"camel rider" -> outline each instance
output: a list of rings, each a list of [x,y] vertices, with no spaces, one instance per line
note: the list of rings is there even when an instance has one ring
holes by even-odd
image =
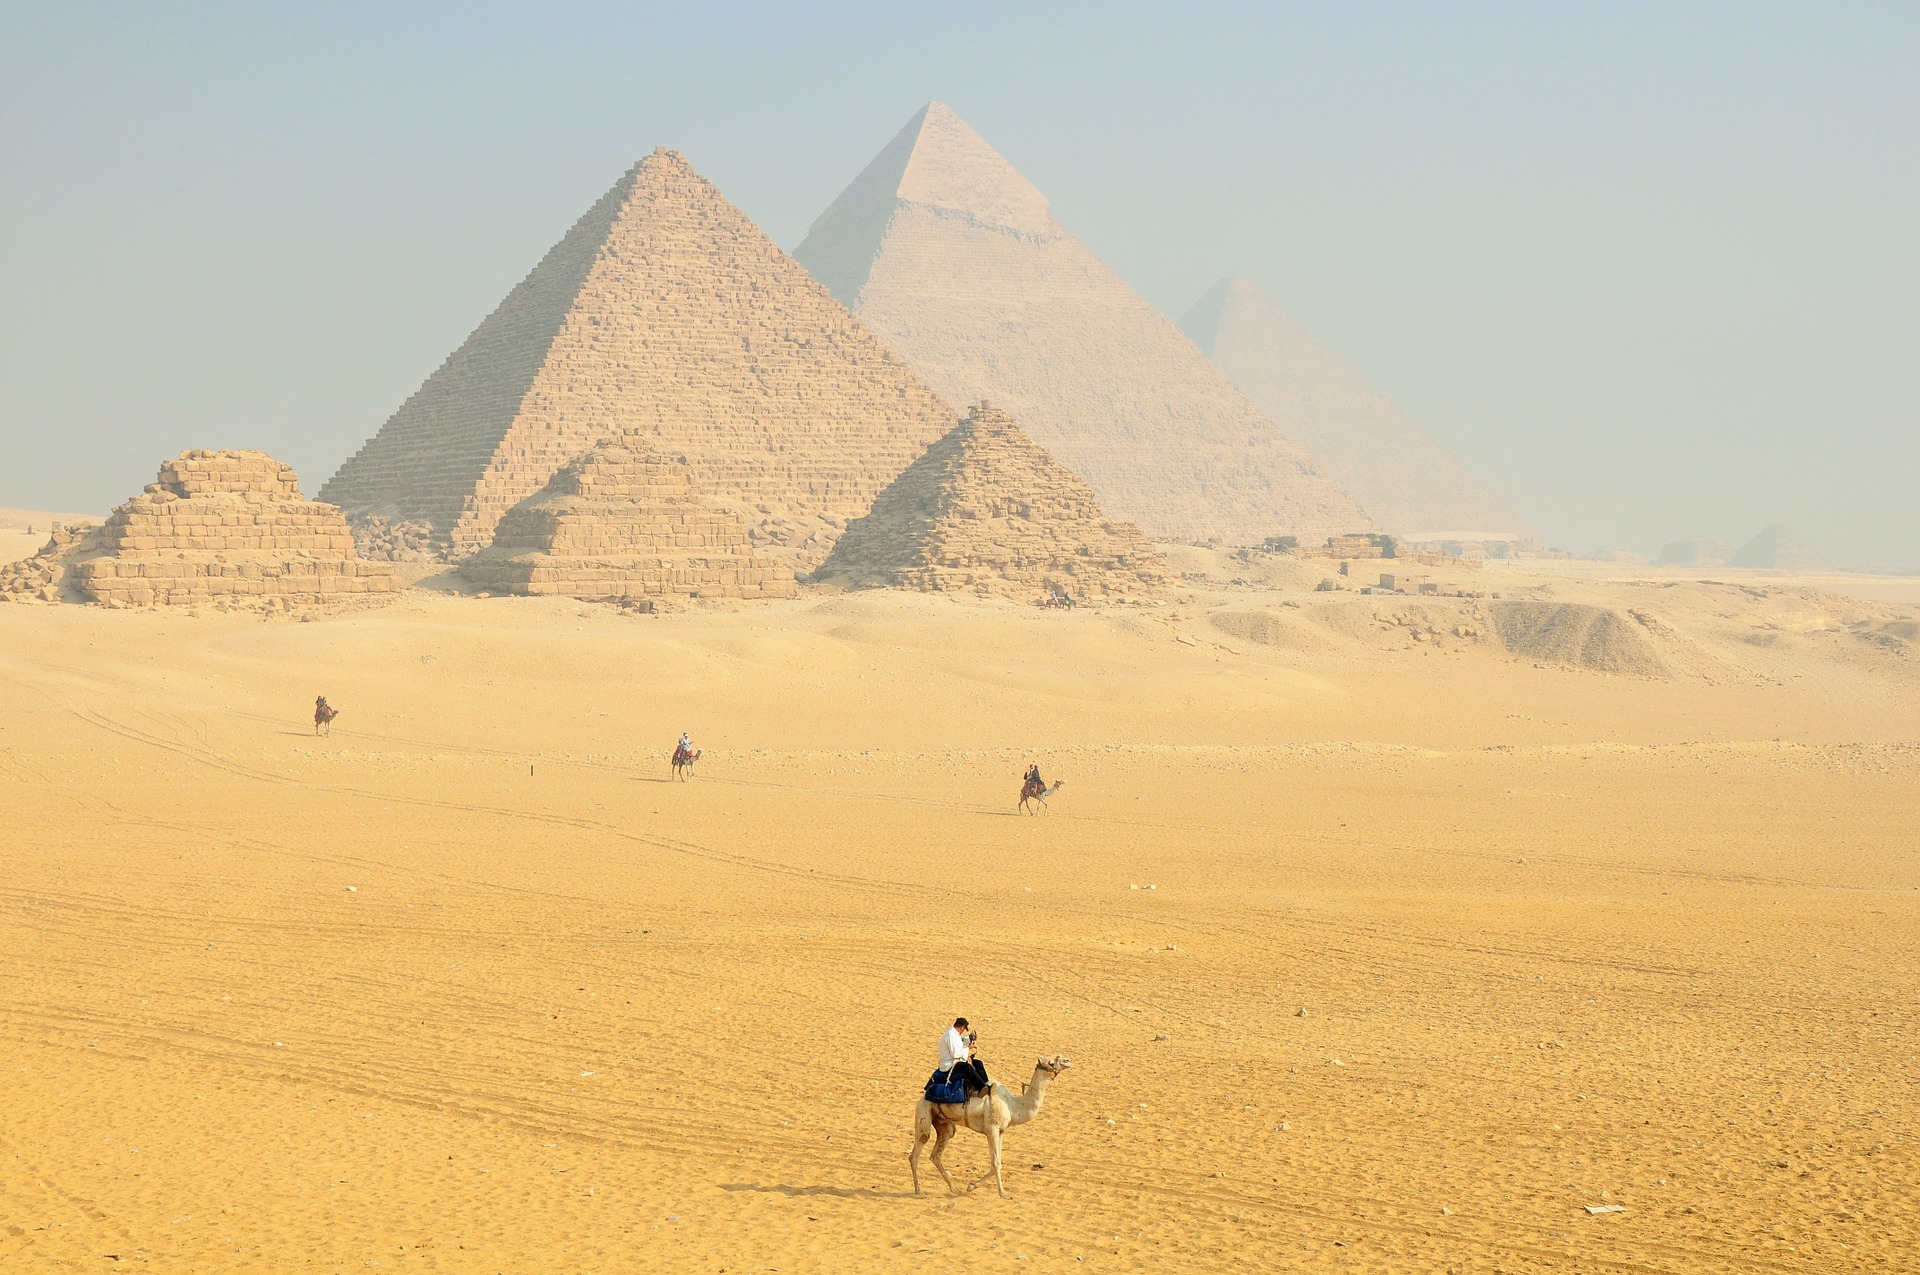
[[[690,733],[684,731],[677,744],[677,754],[684,758],[691,758],[693,749]]]
[[[1032,763],[1029,767],[1024,777],[1024,783],[1038,790],[1044,791],[1046,786],[1042,777],[1037,763]]]
[[[963,1077],[967,1078],[969,1086],[984,1090],[989,1082],[985,1066],[972,1054],[976,1038],[966,1018],[960,1016],[941,1037],[939,1071],[950,1074],[957,1067]]]

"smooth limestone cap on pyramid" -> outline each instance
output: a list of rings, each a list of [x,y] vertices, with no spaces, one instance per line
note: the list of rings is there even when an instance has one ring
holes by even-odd
[[[1131,520],[1158,539],[1255,543],[1280,533],[1316,537],[1372,529],[1375,521],[1293,441],[1263,416],[1168,319],[1144,301],[1051,215],[1047,199],[944,105],[933,102],[921,110],[814,224],[794,255],[951,402],[991,399],[1016,417],[1037,441],[1088,482],[1111,514]]]
[[[1537,534],[1489,488],[1301,323],[1268,300],[1250,279],[1226,278],[1209,291],[1179,321],[1184,332],[1278,426],[1315,456],[1388,530],[1407,540],[1537,541]]]
[[[115,509],[101,529],[96,543],[101,555],[78,562],[71,575],[83,593],[108,604],[177,605],[224,599],[328,600],[347,595],[391,591],[395,586],[393,566],[360,560],[346,522],[337,506],[303,499],[292,468],[259,451],[188,450],[161,465],[157,482]]]
[[[701,489],[743,504],[774,551],[805,567],[818,563],[845,520],[865,512],[873,496],[948,428],[954,413],[931,389],[677,153],[659,149],[624,175],[326,486],[322,494],[355,515],[427,524],[455,556],[484,548],[506,510],[540,489],[561,466],[599,441],[638,431],[667,453],[686,455]]]
[[[1108,519],[1090,488],[1031,439],[1008,414],[982,403],[876,498],[871,514],[852,523],[815,576],[853,586],[887,586],[934,591],[965,590],[1030,597],[1052,586],[1078,596],[1146,594],[1172,583],[1162,557],[1132,524]]]
[[[750,598],[793,598],[799,593],[792,568],[755,551],[745,524],[733,509],[697,491],[688,460],[650,450],[644,437],[603,442],[561,468],[539,492],[516,505],[500,520],[491,546],[465,561],[460,571],[476,584],[512,593],[590,598],[661,598],[669,595]]]

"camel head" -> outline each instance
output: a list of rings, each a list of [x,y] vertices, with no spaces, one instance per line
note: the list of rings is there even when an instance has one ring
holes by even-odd
[[[1063,1056],[1056,1055],[1051,1057],[1043,1057],[1036,1062],[1036,1071],[1043,1073],[1050,1077],[1056,1076],[1061,1072],[1071,1067],[1071,1060]]]

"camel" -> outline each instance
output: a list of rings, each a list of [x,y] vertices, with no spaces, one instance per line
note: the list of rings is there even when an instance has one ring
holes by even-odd
[[[332,707],[322,697],[317,699],[314,717],[315,735],[330,734],[331,721],[338,715],[338,711]]]
[[[1058,779],[1049,786],[1042,786],[1029,779],[1023,784],[1018,809],[1031,814],[1036,812],[1031,803],[1037,803],[1038,812],[1044,813],[1047,809],[1047,799],[1062,788],[1065,780]]]
[[[984,1135],[989,1142],[992,1170],[967,1186],[969,1192],[992,1178],[1002,1199],[1008,1198],[1002,1178],[1002,1135],[1006,1129],[1033,1120],[1040,1112],[1047,1087],[1055,1076],[1072,1066],[1068,1058],[1057,1056],[1038,1059],[1031,1082],[1017,1095],[1001,1082],[991,1082],[986,1090],[976,1093],[964,1104],[935,1104],[923,1097],[916,1104],[914,1144],[908,1156],[915,1194],[921,1194],[918,1163],[923,1146],[932,1139],[931,1161],[954,1194],[962,1193],[941,1161],[944,1150],[955,1128],[961,1125]]]
[[[690,753],[676,748],[671,761],[673,777],[683,780],[692,774],[702,754],[702,750],[694,750]]]

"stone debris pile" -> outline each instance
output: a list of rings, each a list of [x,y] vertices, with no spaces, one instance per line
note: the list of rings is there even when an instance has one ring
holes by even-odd
[[[61,600],[63,583],[73,562],[97,543],[100,529],[97,525],[65,525],[56,523],[51,526],[49,541],[31,557],[0,566],[0,602],[24,599],[56,602]]]
[[[792,567],[757,550],[740,515],[721,501],[698,491],[688,459],[651,450],[643,435],[601,443],[563,467],[538,493],[514,506],[500,520],[491,546],[465,561],[461,572],[481,587],[519,594],[652,600],[675,595],[708,598],[791,598],[799,593]]]
[[[982,403],[877,497],[870,514],[851,523],[816,577],[854,586],[890,586],[932,591],[962,590],[1032,598],[1055,588],[1075,596],[1119,596],[1150,593],[1172,583],[1163,559],[1132,524],[1108,519],[1088,486],[1026,435],[1009,414]]]
[[[382,553],[393,526],[430,527],[434,553],[457,559],[486,547],[507,510],[538,491],[562,466],[599,442],[641,431],[658,451],[686,457],[701,490],[733,501],[789,567],[818,565],[846,520],[866,512],[875,494],[950,426],[954,413],[927,385],[680,155],[663,148],[626,173],[323,488],[321,497],[344,506],[353,521],[388,520],[367,542]]]
[[[360,560],[342,513],[332,505],[304,500],[292,469],[262,452],[190,450],[160,466],[158,481],[116,509],[98,533],[97,555],[75,563],[69,576],[84,595],[110,605],[181,605],[216,600],[278,599],[288,601],[325,601],[350,595],[391,591],[395,586],[392,566]]]

